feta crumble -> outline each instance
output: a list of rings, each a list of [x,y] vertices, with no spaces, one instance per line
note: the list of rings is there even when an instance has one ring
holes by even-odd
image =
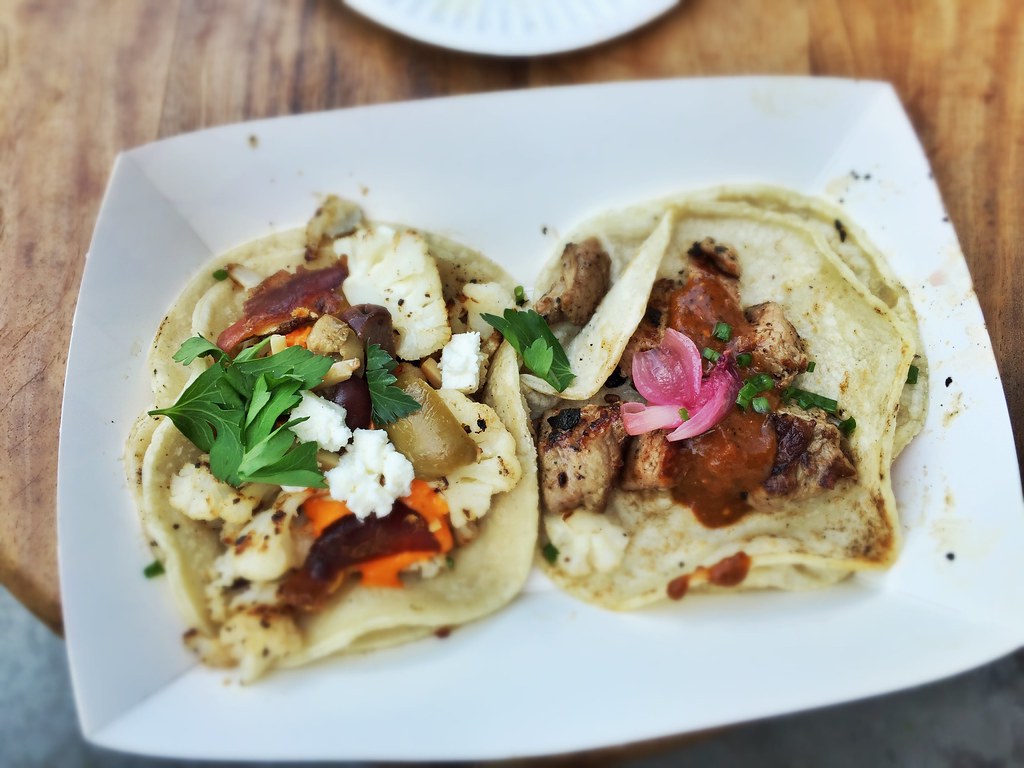
[[[582,576],[594,571],[605,573],[614,569],[622,560],[629,541],[629,533],[602,515],[578,510],[567,518],[556,515],[545,516],[545,527],[551,542],[559,552],[557,564],[560,569],[571,575]]]
[[[344,502],[360,521],[373,514],[381,518],[389,514],[395,500],[409,494],[414,476],[413,466],[406,457],[396,450],[383,430],[355,429],[351,446],[341,457],[337,466],[325,473],[331,497]]]
[[[454,334],[443,349],[440,365],[442,376],[442,387],[469,394],[476,391],[480,385],[480,373],[483,357],[480,351],[481,343],[481,335],[477,332]]]
[[[306,418],[306,420],[288,427],[301,442],[315,442],[324,450],[336,452],[347,445],[353,434],[346,424],[347,411],[344,407],[304,390],[301,394],[302,399],[299,405],[292,409],[290,419]]]

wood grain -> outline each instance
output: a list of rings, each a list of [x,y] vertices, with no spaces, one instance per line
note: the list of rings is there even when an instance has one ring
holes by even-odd
[[[1024,4],[1008,0],[914,2],[910,0],[690,0],[651,26],[591,50],[533,60],[468,56],[412,42],[378,27],[331,0],[18,0],[0,4],[0,271],[0,348],[15,352],[0,370],[2,431],[0,474],[0,581],[53,628],[61,626],[55,556],[55,493],[57,430],[68,334],[86,249],[105,182],[116,152],[157,138],[238,120],[402,99],[534,86],[679,76],[754,73],[832,75],[893,81],[922,139],[970,265],[1004,379],[1014,426],[1024,418],[1022,362],[1024,198]],[[1018,457],[1024,443],[1017,432]]]

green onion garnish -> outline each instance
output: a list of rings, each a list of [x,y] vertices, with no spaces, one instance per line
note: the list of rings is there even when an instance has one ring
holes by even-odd
[[[707,360],[713,363],[718,361],[722,355],[714,350],[710,348],[706,347],[702,352],[702,357]]]
[[[515,301],[518,306],[521,306],[526,303],[526,299],[524,287],[521,285],[517,285],[514,290],[514,295]]]
[[[761,373],[748,379],[738,392],[736,401],[738,405],[745,409],[751,406],[752,401],[757,395],[770,390],[774,387],[774,381],[770,375],[765,373]]]
[[[730,340],[732,330],[731,326],[723,322],[716,322],[713,332],[713,336],[720,341],[726,342]]]
[[[752,362],[752,355],[749,353],[742,353],[736,356],[736,362],[737,366],[742,367],[749,367]]]
[[[162,563],[155,560],[143,569],[143,573],[146,578],[149,579],[162,575],[165,571]]]
[[[783,394],[784,399],[794,401],[801,407],[806,410],[813,407],[818,407],[831,414],[835,414],[838,409],[838,404],[836,400],[829,398],[804,390],[793,387],[788,387]]]
[[[906,383],[912,385],[916,384],[918,380],[919,372],[919,367],[912,365],[909,368]]]
[[[751,404],[755,412],[759,414],[765,414],[770,412],[771,408],[768,399],[762,396],[752,398]]]
[[[227,270],[223,269],[218,269],[211,274],[213,278],[218,281],[222,281],[228,278],[229,274]]]
[[[690,420],[690,415],[688,409],[684,407],[679,409],[679,413],[680,417],[684,422]]]
[[[542,554],[545,560],[550,564],[554,564],[559,554],[559,550],[554,545],[549,542],[542,549]]]
[[[449,555],[445,557],[446,565],[449,570],[454,569],[455,565],[454,558]]]
[[[849,436],[855,429],[857,425],[855,420],[852,416],[839,423],[838,427],[845,435]]]
[[[807,363],[806,372],[810,373],[814,371],[816,366],[816,365],[815,361],[810,361]]]

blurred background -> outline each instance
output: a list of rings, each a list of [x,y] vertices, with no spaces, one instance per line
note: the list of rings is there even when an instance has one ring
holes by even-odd
[[[0,599],[0,766],[187,765],[118,755],[85,745],[78,732],[60,627],[55,528],[56,447],[67,340],[86,250],[114,156],[123,149],[192,130],[247,119],[422,97],[549,85],[650,78],[739,74],[814,74],[892,81],[923,143],[968,261],[1002,373],[1013,424],[1021,423],[1024,370],[1024,270],[1019,269],[1024,226],[1024,5],[1017,0],[683,0],[546,0],[550,12],[537,11],[539,0],[521,0],[545,21],[521,22],[496,10],[504,0],[447,0],[447,6],[484,14],[480,23],[453,25],[450,14],[432,17],[422,10],[435,0],[365,0],[349,4],[405,31],[395,32],[336,0],[3,0],[0,16],[0,341],[15,355],[0,371]],[[729,729],[690,740],[672,740],[544,763],[640,766],[683,765],[989,766],[1024,765],[1024,654],[1019,654],[957,678],[889,697]],[[410,34],[466,50],[455,51],[410,38]],[[47,333],[35,333],[42,313]]]

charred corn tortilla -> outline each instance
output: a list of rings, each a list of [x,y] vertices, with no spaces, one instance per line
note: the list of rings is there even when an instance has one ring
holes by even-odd
[[[538,499],[535,452],[520,387],[515,352],[505,344],[493,356],[481,399],[512,436],[523,475],[511,490],[492,496],[489,511],[480,521],[476,539],[452,551],[452,566],[434,577],[407,580],[402,589],[364,588],[351,578],[320,611],[296,614],[302,643],[278,661],[281,666],[296,666],[336,652],[369,650],[412,640],[441,628],[465,623],[498,609],[518,593],[531,568],[537,533]],[[126,450],[126,468],[146,535],[154,544],[177,603],[188,626],[205,635],[215,636],[219,624],[212,618],[208,592],[215,559],[225,551],[214,527],[187,517],[171,503],[171,480],[181,467],[200,458],[200,451],[168,421],[142,416],[132,430]],[[170,359],[184,340],[197,333],[213,339],[241,314],[245,293],[229,280],[217,281],[212,274],[228,265],[242,265],[262,277],[303,265],[310,269],[327,265],[324,256],[307,262],[305,231],[298,229],[246,244],[209,263],[188,285],[161,325],[149,356],[154,401],[159,408],[173,403],[192,377],[204,369],[204,361],[196,360],[189,370]],[[425,236],[438,267],[446,300],[455,299],[467,284],[500,283],[511,302],[513,282],[505,272],[479,254],[437,235]]]
[[[761,207],[755,194],[741,202],[715,202],[700,194],[609,213],[581,227],[572,238],[598,236],[614,262],[637,248],[670,216],[673,229],[656,277],[674,278],[685,274],[688,248],[707,237],[734,248],[743,267],[739,285],[743,307],[769,301],[779,302],[806,345],[808,358],[817,362],[814,374],[805,374],[797,384],[839,399],[845,410],[856,417],[857,427],[847,441],[858,477],[806,500],[774,499],[769,508],[754,509],[735,523],[716,528],[703,527],[685,504],[675,501],[668,490],[625,491],[616,487],[599,522],[627,541],[620,562],[602,572],[593,566],[584,573],[570,559],[579,556],[580,532],[572,530],[574,516],[543,515],[546,537],[560,551],[553,564],[542,563],[557,584],[575,596],[610,608],[631,609],[666,598],[668,583],[685,576],[691,590],[709,590],[708,569],[742,552],[750,558],[749,571],[739,587],[806,588],[830,584],[857,570],[884,568],[893,562],[899,548],[900,528],[889,475],[908,370],[918,352],[916,331],[907,327],[909,302],[901,310],[899,285],[872,251],[853,268],[825,238],[816,209],[786,204],[781,193]],[[600,331],[606,338],[628,339],[634,327],[625,328],[610,317],[599,319]],[[904,416],[903,442],[920,428],[922,405],[912,399],[910,418]],[[891,307],[867,286],[885,289]],[[612,373],[612,365],[600,371],[597,378]]]

